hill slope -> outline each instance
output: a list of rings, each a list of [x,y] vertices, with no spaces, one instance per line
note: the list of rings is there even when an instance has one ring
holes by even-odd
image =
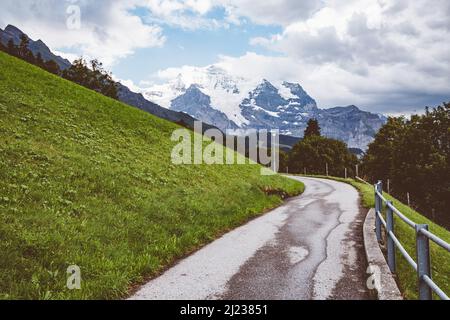
[[[119,82],[117,82],[118,90],[118,99],[126,104],[136,107],[158,117],[178,124],[182,123],[183,125],[193,129],[196,119],[185,113],[166,109],[145,99],[142,94],[133,92],[130,89]],[[35,56],[39,53],[45,61],[54,60],[62,70],[66,70],[72,65],[69,61],[58,56],[53,53],[42,40],[35,41],[22,31],[13,25],[8,25],[4,30],[0,29],[0,41],[5,46],[7,46],[9,40],[13,40],[14,45],[19,45],[21,41],[21,37],[25,36],[29,39],[30,43],[28,47]],[[215,127],[205,124],[204,127],[204,131]]]
[[[282,190],[292,195],[301,192],[302,185],[279,176],[269,177],[260,176],[258,165],[214,166],[176,166],[171,164],[170,156],[174,143],[169,140],[176,125],[95,93],[0,52],[0,299],[67,299],[117,298],[126,296],[130,287],[159,272],[180,257],[212,240],[220,234],[281,203],[281,197],[268,194],[267,190]],[[66,289],[66,268],[74,264],[80,266],[82,274],[82,290],[70,291]]]

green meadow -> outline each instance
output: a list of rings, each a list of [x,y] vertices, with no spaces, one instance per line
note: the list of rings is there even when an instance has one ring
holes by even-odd
[[[124,299],[133,287],[159,274],[179,259],[212,241],[224,233],[281,204],[285,195],[293,196],[302,192],[304,187],[301,183],[279,176],[261,176],[259,165],[174,165],[171,161],[171,151],[177,143],[170,140],[178,126],[69,82],[17,59],[0,52],[0,299]],[[66,289],[67,269],[71,264],[81,267],[82,290]]]

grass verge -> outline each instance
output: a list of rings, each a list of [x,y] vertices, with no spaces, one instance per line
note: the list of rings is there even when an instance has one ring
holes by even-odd
[[[295,195],[303,191],[303,184],[280,176],[261,176],[259,165],[172,165],[171,152],[176,143],[171,141],[171,135],[178,126],[71,83],[8,55],[0,52],[0,299],[114,299],[126,297],[131,287],[149,277],[156,275],[180,258],[206,244],[225,232],[282,203],[280,194]],[[67,276],[66,271],[71,264],[81,267],[82,289],[70,291],[66,287]]]

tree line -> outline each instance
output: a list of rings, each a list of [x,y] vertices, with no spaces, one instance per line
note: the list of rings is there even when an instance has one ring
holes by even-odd
[[[374,140],[369,146],[363,158],[359,161],[355,155],[350,152],[345,143],[335,140],[322,137],[318,121],[314,119],[310,120],[303,139],[298,142],[289,153],[281,152],[280,157],[280,169],[285,172],[301,174],[314,174],[323,175],[327,173],[331,176],[343,177],[346,169],[348,177],[355,177],[355,168],[358,164],[360,168],[359,175],[373,184],[380,180],[384,182],[386,192],[389,180],[389,190],[392,195],[405,203],[409,200],[411,205],[425,216],[450,230],[450,102],[434,108],[427,108],[424,115],[414,115],[409,119],[402,117],[390,117],[387,122],[376,135]]]
[[[0,50],[34,65],[35,65],[49,72],[62,77],[68,80],[76,83],[87,88],[114,99],[118,99],[118,88],[117,84],[112,78],[111,73],[106,71],[103,66],[102,63],[95,59],[88,62],[82,58],[77,59],[72,63],[71,67],[63,71],[54,60],[49,60],[45,61],[40,53],[34,54],[29,48],[30,40],[27,36],[23,34],[20,39],[20,44],[16,46],[12,38],[9,40],[6,46],[0,42]]]
[[[314,119],[310,119],[306,128],[303,139],[298,142],[289,152],[280,152],[280,171],[298,174],[330,175],[331,176],[343,177],[347,171],[348,178],[355,174],[354,169],[358,163],[356,155],[352,154],[344,142],[328,138],[322,136],[318,120]]]
[[[13,39],[9,40],[6,47],[0,42],[0,50],[37,66],[53,74],[60,75],[61,70],[56,62],[52,60],[44,61],[41,54],[39,53],[35,56],[29,48],[30,40],[26,35],[21,35],[21,40],[19,45],[15,45]]]
[[[408,193],[412,204],[420,212],[432,220],[446,227],[450,228],[450,118],[450,102],[432,109],[427,108],[424,115],[414,115],[409,119],[402,117],[390,117],[387,123],[377,134],[374,142],[370,144],[367,152],[362,161],[362,169],[366,178],[373,183],[379,180],[383,181],[386,186],[389,179],[390,193],[406,202]]]

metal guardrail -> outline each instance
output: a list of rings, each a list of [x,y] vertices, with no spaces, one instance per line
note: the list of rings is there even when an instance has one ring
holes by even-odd
[[[449,252],[450,252],[450,244],[441,239],[429,231],[428,225],[421,224],[417,224],[408,218],[395,207],[392,202],[387,200],[383,195],[382,184],[380,180],[375,186],[376,233],[377,239],[380,242],[382,238],[382,226],[385,228],[387,241],[387,259],[390,270],[394,273],[396,272],[396,247],[402,255],[413,268],[417,272],[419,297],[420,300],[433,300],[432,290],[443,300],[450,300],[449,296],[441,290],[432,279],[431,267],[430,244],[430,240]],[[416,261],[409,255],[395,234],[394,227],[394,214],[409,226],[415,230],[416,238]],[[385,204],[385,211],[386,220],[382,217],[383,204]]]

